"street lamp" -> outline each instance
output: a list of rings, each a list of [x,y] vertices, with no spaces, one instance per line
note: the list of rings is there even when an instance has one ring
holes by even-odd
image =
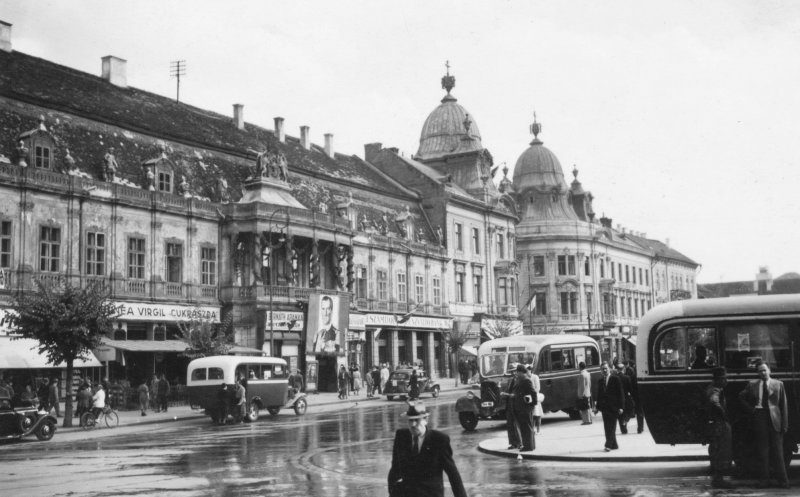
[[[269,305],[270,317],[269,321],[270,337],[270,356],[275,356],[274,342],[273,313],[273,274],[271,261],[272,257],[272,250],[283,244],[286,240],[284,233],[284,229],[288,229],[289,219],[288,211],[284,207],[274,211],[269,218],[269,236],[265,238],[262,248],[262,267],[267,269],[262,278],[267,283],[269,291]],[[276,244],[272,242],[273,224],[276,229],[280,230],[280,234]],[[275,215],[281,213],[285,216],[284,222],[274,221]]]

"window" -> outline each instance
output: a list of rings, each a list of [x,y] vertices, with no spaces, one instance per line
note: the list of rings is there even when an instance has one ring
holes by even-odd
[[[545,276],[545,260],[544,256],[533,256],[534,270],[534,276]]]
[[[432,279],[433,295],[433,306],[440,306],[442,301],[441,296],[441,280],[439,277],[435,277]]]
[[[585,292],[586,304],[586,310],[587,316],[591,316],[593,308],[592,307],[592,300],[593,296],[592,292]]]
[[[591,274],[591,270],[590,259],[591,258],[587,257],[585,259],[585,265],[584,270],[585,276],[590,276]]]
[[[472,228],[472,245],[473,253],[476,254],[480,254],[480,239],[479,232],[478,228]]]
[[[459,266],[461,267],[457,267],[455,275],[455,290],[456,294],[455,296],[457,302],[465,302],[465,277],[466,275],[463,266]]]
[[[368,298],[367,291],[368,286],[367,277],[367,270],[364,266],[360,266],[356,268],[356,284],[355,288],[356,294],[356,298],[360,299],[364,299]]]
[[[139,279],[145,279],[145,238],[129,238],[128,243],[128,278]]]
[[[106,246],[105,241],[106,241],[104,233],[91,232],[87,232],[86,253],[86,275],[104,276],[104,270],[105,250]]]
[[[615,265],[612,261],[608,264],[610,265],[611,273],[611,278],[616,280]]]
[[[497,259],[505,259],[506,255],[505,250],[505,237],[503,233],[497,233]]]
[[[703,374],[707,375],[710,369],[718,364],[716,352],[716,329],[709,327],[680,327],[670,329],[660,335],[656,340],[656,350],[658,354],[657,365],[658,369],[680,369],[701,370]],[[731,360],[736,360],[740,357],[745,358],[748,352],[739,357],[745,347],[750,348],[739,341],[738,337],[735,331],[731,336],[735,344],[736,356],[731,356]],[[726,359],[727,357],[728,344],[726,339]]]
[[[575,369],[574,353],[574,349],[556,349],[550,351],[549,357],[550,359],[550,370],[553,371],[568,369]]]
[[[182,283],[182,244],[178,243],[166,243],[166,281],[170,283]]]
[[[51,151],[50,147],[40,145],[36,145],[34,149],[34,164],[36,168],[51,169]]]
[[[644,271],[645,279],[645,285],[650,285],[649,280],[649,270],[645,269]]]
[[[454,231],[456,244],[456,250],[463,251],[463,227],[461,223],[455,223],[454,227]]]
[[[201,281],[203,285],[216,285],[216,266],[217,264],[216,249],[209,247],[201,247]]]
[[[618,263],[618,272],[620,281],[622,281],[623,277],[622,264],[620,263]]]
[[[387,271],[383,270],[377,270],[377,280],[378,296],[378,300],[384,301],[388,300],[387,283],[388,285],[388,275]]]
[[[646,284],[644,283],[643,274],[643,269],[641,268],[638,269],[639,275],[639,283],[642,284]]]
[[[632,298],[628,297],[627,300],[627,315],[628,317],[632,317],[633,316],[632,311]]]
[[[602,258],[599,262],[600,276],[600,278],[605,278],[605,261],[603,261]]]
[[[545,292],[536,292],[534,296],[534,315],[543,316],[547,314],[547,300]]]
[[[603,293],[603,312],[605,316],[610,316],[614,314],[613,309],[613,298],[611,294],[607,293]]]
[[[2,221],[0,224],[0,268],[10,268],[11,264],[11,248],[12,226],[11,221]]]
[[[419,305],[423,304],[425,300],[424,297],[424,276],[417,274],[415,276],[415,302]]]
[[[573,315],[577,314],[577,292],[560,292],[560,297],[561,315]]]
[[[728,369],[737,370],[754,369],[759,359],[767,363],[773,371],[779,370],[790,371],[792,366],[791,350],[793,346],[788,323],[782,322],[763,322],[759,323],[737,323],[726,326],[721,329],[724,364]]]
[[[497,293],[497,299],[499,305],[508,305],[507,290],[507,285],[506,281],[507,281],[505,277],[498,278]]]
[[[167,172],[158,172],[158,190],[167,193],[172,193],[172,177],[171,173]]]
[[[397,302],[407,302],[407,282],[405,273],[396,273],[397,281]]]
[[[473,274],[473,303],[482,303],[482,274]]]
[[[625,280],[626,282],[630,282],[630,274],[629,269],[630,269],[628,265],[625,265]]]
[[[567,255],[558,256],[558,275],[576,275],[575,256]]]
[[[40,271],[53,272],[58,272],[60,268],[60,244],[61,246],[60,228],[42,226],[40,230],[40,263],[39,267]]]
[[[634,267],[632,267],[632,283],[636,284],[637,281],[636,276],[636,268]]]

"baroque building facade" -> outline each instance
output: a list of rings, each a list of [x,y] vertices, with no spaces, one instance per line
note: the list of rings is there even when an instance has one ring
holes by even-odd
[[[571,184],[567,185],[561,165],[555,154],[545,147],[539,138],[542,128],[534,117],[530,130],[534,139],[516,162],[512,180],[502,179],[500,189],[514,198],[520,213],[520,221],[516,228],[520,278],[520,314],[526,333],[578,333],[593,336],[601,343],[604,360],[627,356],[623,340],[634,345],[639,319],[654,305],[676,299],[697,298],[695,275],[700,265],[667,244],[621,227],[614,228],[611,219],[604,215],[597,219],[593,206],[594,195],[582,187],[575,167]]]
[[[120,314],[113,330],[94,353],[106,368],[101,374],[136,382],[157,373],[182,383],[188,359],[182,357],[181,323],[191,318],[231,323],[235,353],[276,355],[312,376],[320,390],[335,390],[338,366],[414,363],[437,376],[449,375],[448,333],[491,329],[516,318],[515,214],[512,200],[497,190],[490,177],[495,171],[475,125],[449,93],[455,78],[446,76],[448,95],[425,123],[418,154],[413,160],[374,144],[366,145],[367,160],[334,151],[333,134],[325,134],[324,146],[312,143],[309,126],[300,126],[299,138],[288,134],[282,117],[276,117],[271,131],[244,121],[244,106],[234,103],[232,115],[225,116],[128,86],[124,59],[103,56],[98,77],[13,50],[10,25],[3,22],[0,34],[0,188],[0,314],[14,292],[35,290],[37,284],[104,285]],[[342,346],[330,353],[317,352],[310,344],[327,311],[321,297],[333,299]],[[447,140],[461,146],[444,152]]]

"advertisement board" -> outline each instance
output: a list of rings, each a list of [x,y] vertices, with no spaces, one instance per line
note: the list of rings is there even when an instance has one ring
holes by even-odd
[[[307,355],[336,356],[345,356],[345,339],[347,335],[349,322],[349,300],[348,296],[320,293],[309,294],[308,320],[305,339]]]

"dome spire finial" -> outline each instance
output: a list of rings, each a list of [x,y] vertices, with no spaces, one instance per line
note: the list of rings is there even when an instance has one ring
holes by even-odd
[[[450,75],[449,71],[450,65],[448,59],[445,64],[446,68],[446,74],[441,80],[442,88],[446,90],[449,97],[451,91],[455,86],[455,77]]]
[[[578,167],[574,164],[573,163],[573,168],[572,173],[574,177],[575,180],[577,180],[577,178],[579,171],[577,168]]]
[[[538,135],[542,130],[542,126],[537,120],[536,111],[533,112],[534,119],[533,123],[529,126],[530,132],[534,135],[534,139],[530,144],[541,144],[542,142],[538,139]]]

